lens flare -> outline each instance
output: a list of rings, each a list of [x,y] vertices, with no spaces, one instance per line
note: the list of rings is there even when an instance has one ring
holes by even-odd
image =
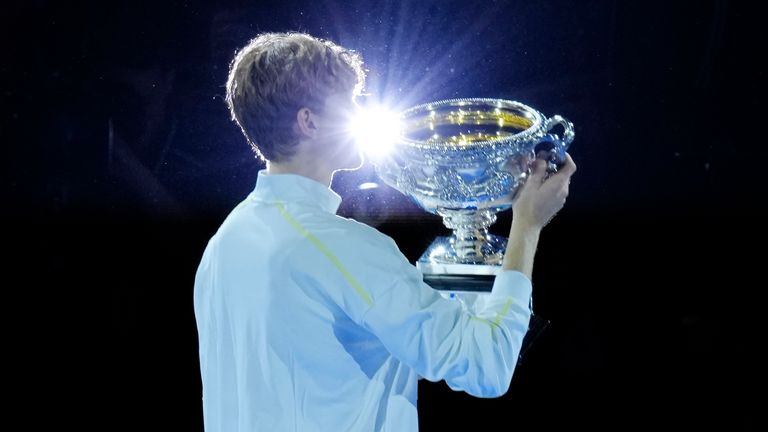
[[[371,107],[369,108],[361,108],[351,124],[351,132],[359,146],[366,154],[372,158],[379,158],[387,154],[390,150],[397,142],[401,135],[402,128],[399,114],[382,107]]]

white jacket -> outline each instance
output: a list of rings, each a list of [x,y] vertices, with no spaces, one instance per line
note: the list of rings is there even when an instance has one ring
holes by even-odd
[[[207,246],[195,277],[194,304],[198,332],[205,430],[209,432],[300,431],[417,431],[417,383],[420,375],[432,381],[444,380],[453,388],[481,397],[497,397],[507,392],[530,317],[531,282],[520,272],[506,270],[496,277],[492,294],[481,297],[472,309],[444,297],[423,282],[421,273],[404,257],[391,238],[366,225],[335,215],[342,198],[321,183],[296,175],[268,175],[261,170],[254,191],[231,212]]]

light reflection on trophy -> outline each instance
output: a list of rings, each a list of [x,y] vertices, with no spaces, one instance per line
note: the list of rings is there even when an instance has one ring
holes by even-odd
[[[490,234],[488,229],[496,220],[496,213],[511,208],[517,192],[530,173],[531,164],[537,156],[546,155],[549,171],[554,172],[564,159],[566,150],[574,138],[573,126],[569,121],[557,115],[547,118],[537,110],[518,102],[508,100],[475,98],[443,100],[413,107],[401,113],[401,136],[386,157],[375,161],[377,174],[384,182],[412,199],[424,210],[442,216],[445,226],[453,231],[449,237],[438,237],[416,263],[427,283],[437,289],[471,291],[489,291],[496,274],[500,271],[507,238]],[[562,126],[562,135],[552,133],[557,126]]]

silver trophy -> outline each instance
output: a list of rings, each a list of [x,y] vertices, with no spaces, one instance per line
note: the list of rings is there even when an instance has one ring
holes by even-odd
[[[573,124],[558,115],[547,118],[540,112],[524,104],[511,100],[470,98],[445,100],[419,105],[404,111],[400,116],[402,135],[388,156],[374,162],[378,176],[387,184],[414,200],[424,210],[441,216],[446,227],[452,230],[452,235],[437,238],[416,263],[427,283],[437,289],[452,290],[458,287],[464,291],[488,291],[501,267],[507,239],[490,233],[488,229],[497,219],[496,213],[512,207],[518,190],[530,174],[531,163],[538,157],[548,159],[548,171],[554,172],[565,157],[565,152],[574,138]],[[552,133],[557,126],[562,126],[562,134]]]

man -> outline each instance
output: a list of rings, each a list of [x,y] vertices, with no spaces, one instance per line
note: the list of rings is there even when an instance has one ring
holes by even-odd
[[[516,200],[509,242],[501,272],[496,278],[493,289],[472,311],[444,297],[423,283],[422,274],[402,255],[393,241],[373,228],[335,215],[342,198],[329,189],[334,172],[359,168],[363,159],[346,132],[364,76],[358,56],[332,43],[297,33],[260,34],[234,57],[227,85],[227,101],[233,117],[258,155],[267,161],[267,169],[259,172],[255,190],[231,212],[207,246],[196,274],[194,303],[199,335],[205,429],[209,431],[417,431],[417,384],[419,377],[445,381],[453,388],[480,397],[497,397],[507,392],[530,317],[531,275],[535,250],[542,227],[563,206],[575,166],[570,158],[560,172],[547,178],[541,160]]]

